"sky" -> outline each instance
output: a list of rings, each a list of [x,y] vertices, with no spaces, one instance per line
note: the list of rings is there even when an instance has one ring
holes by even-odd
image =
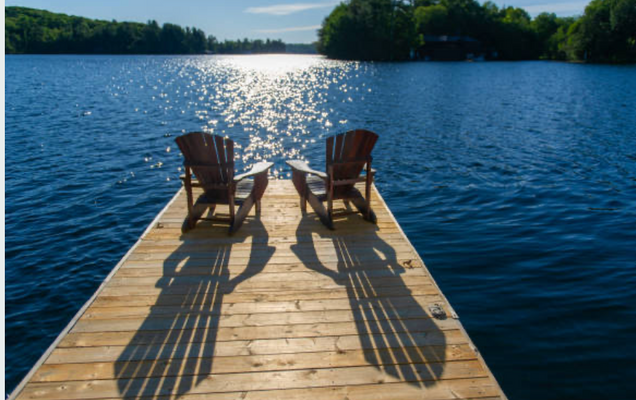
[[[202,0],[111,0],[107,1],[79,0],[5,0],[5,6],[22,6],[96,19],[139,22],[156,20],[160,25],[167,22],[202,29],[208,35],[214,35],[219,40],[244,38],[255,39],[281,39],[287,43],[310,43],[317,40],[317,30],[324,19],[339,2],[332,0]],[[581,15],[588,1],[574,0],[493,0],[499,6],[511,6],[524,8],[533,16],[545,11],[553,12],[559,16]]]

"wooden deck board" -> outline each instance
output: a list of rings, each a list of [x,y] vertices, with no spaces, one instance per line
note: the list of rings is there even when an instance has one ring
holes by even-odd
[[[372,197],[379,224],[373,225],[354,214],[335,218],[335,232],[324,228],[313,213],[301,215],[298,198],[290,181],[272,181],[265,195],[260,219],[254,216],[254,209],[237,235],[228,238],[223,224],[202,221],[185,236],[179,231],[186,213],[185,194],[180,191],[113,272],[12,395],[12,399],[91,399],[144,398],[198,400],[203,399],[477,399],[506,399],[497,383],[423,263],[375,189]],[[438,304],[448,317],[436,319],[431,309]],[[218,214],[227,213],[227,208],[219,207]],[[345,206],[337,202],[336,213]]]

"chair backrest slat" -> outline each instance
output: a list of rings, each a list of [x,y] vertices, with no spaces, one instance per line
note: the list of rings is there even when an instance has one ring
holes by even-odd
[[[217,156],[220,164],[227,165],[225,153],[224,138],[216,135],[213,136],[217,152]],[[220,170],[221,175],[220,178],[223,181],[227,182],[227,176],[225,170]]]
[[[343,137],[344,142],[341,150],[340,151],[339,157],[337,157],[338,160],[343,161],[348,158],[354,149],[353,145],[355,136],[356,136],[356,131],[351,131],[344,134]]]
[[[227,138],[201,132],[193,132],[179,137],[175,140],[183,155],[186,163],[192,164],[192,171],[201,184],[206,185],[228,185],[233,177],[234,173],[234,168],[233,141]],[[219,166],[219,168],[198,168],[197,165],[205,166],[208,165]]]
[[[228,170],[228,174],[227,178],[228,182],[232,182],[234,178],[234,143],[231,139],[226,139],[225,142],[226,159],[226,163],[231,166]]]

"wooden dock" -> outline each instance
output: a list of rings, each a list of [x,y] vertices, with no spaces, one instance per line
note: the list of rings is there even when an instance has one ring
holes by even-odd
[[[179,191],[58,338],[10,397],[20,399],[102,399],[129,398],[254,400],[289,399],[506,399],[499,386],[467,335],[457,317],[377,191],[373,190],[373,205],[378,217],[377,226],[364,221],[358,214],[336,218],[336,231],[327,231],[312,212],[302,217],[298,196],[289,180],[271,181],[264,198],[261,218],[249,217],[237,235],[227,237],[227,228],[203,221],[185,236],[179,231],[187,211],[184,190]]]

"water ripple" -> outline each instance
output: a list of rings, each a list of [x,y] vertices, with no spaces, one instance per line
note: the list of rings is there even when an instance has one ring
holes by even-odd
[[[233,137],[236,143],[239,169],[264,159],[273,161],[272,178],[289,178],[284,159],[305,158],[317,167],[324,164],[324,137],[360,126],[380,133],[381,139],[374,153],[380,191],[456,309],[510,399],[636,398],[632,383],[636,305],[632,298],[636,284],[636,112],[636,68],[552,63],[365,63],[332,61],[310,56],[146,57],[6,56],[6,179],[6,288],[6,383],[10,391],[89,297],[179,186],[182,160],[173,138],[185,132],[200,130]]]

